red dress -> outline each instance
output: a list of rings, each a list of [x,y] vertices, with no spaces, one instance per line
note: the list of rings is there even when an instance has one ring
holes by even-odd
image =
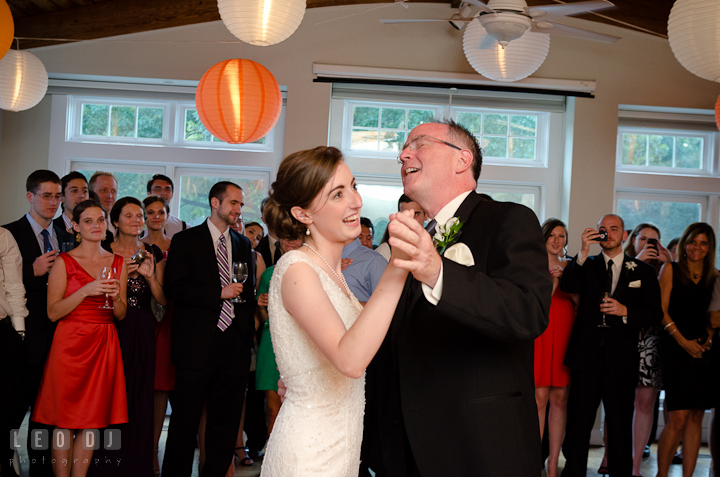
[[[569,369],[563,363],[576,314],[572,299],[569,294],[561,291],[558,286],[552,298],[549,314],[549,325],[545,332],[536,339],[534,345],[534,374],[536,387],[565,387],[569,385],[570,381]]]
[[[44,370],[43,376],[31,418],[32,421],[68,429],[97,429],[128,422],[125,380],[121,352],[111,310],[104,310],[99,308],[105,301],[105,296],[86,297],[70,314],[59,320]],[[67,297],[94,279],[69,254],[61,253],[67,271],[67,285],[64,297]],[[115,254],[113,266],[120,270],[123,264],[123,258]]]

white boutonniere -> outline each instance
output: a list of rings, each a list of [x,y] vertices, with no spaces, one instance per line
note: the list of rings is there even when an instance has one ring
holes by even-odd
[[[625,263],[625,265],[626,269],[630,271],[634,271],[637,266],[637,264],[633,261],[629,261]]]
[[[458,217],[452,217],[443,225],[436,225],[435,230],[435,234],[433,238],[434,243],[440,255],[444,253],[448,246],[452,244],[459,237],[460,231],[464,223],[459,221]]]

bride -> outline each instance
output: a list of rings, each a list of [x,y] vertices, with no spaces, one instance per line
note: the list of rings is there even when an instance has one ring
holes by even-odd
[[[354,179],[339,150],[331,147],[318,147],[290,155],[281,163],[271,196],[264,210],[268,226],[281,239],[304,238],[303,246],[282,256],[275,268],[269,292],[270,331],[281,377],[287,387],[286,396],[270,437],[261,473],[262,477],[318,476],[329,477],[358,476],[364,405],[364,372],[385,337],[407,276],[407,271],[395,266],[417,252],[415,247],[399,239],[412,233],[402,222],[411,218],[397,215],[389,225],[393,249],[393,256],[374,293],[364,308],[350,291],[340,271],[341,256],[344,245],[360,234],[360,211],[362,204]]]

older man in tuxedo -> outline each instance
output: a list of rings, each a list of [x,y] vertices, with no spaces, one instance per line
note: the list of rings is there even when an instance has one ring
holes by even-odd
[[[212,187],[209,193],[211,212],[209,219],[198,226],[182,231],[174,236],[168,255],[164,286],[167,297],[174,302],[171,349],[172,360],[176,370],[175,397],[163,465],[163,475],[182,477],[191,475],[197,431],[203,406],[207,406],[206,458],[201,476],[224,476],[232,462],[250,364],[250,350],[253,345],[255,300],[253,291],[255,273],[249,240],[229,227],[239,219],[244,201],[243,190],[232,182],[219,182]],[[246,283],[231,283],[233,261],[248,263],[248,279]],[[240,297],[246,301],[234,304],[233,299]]]
[[[53,224],[53,218],[59,208],[62,199],[60,179],[54,172],[47,170],[37,170],[30,174],[26,182],[26,197],[30,205],[30,211],[20,219],[3,227],[10,231],[18,245],[22,256],[22,278],[26,293],[28,313],[23,333],[27,348],[27,366],[22,385],[25,410],[34,405],[44,367],[54,334],[55,324],[47,318],[47,288],[48,274],[58,254],[59,242],[58,238],[65,230]],[[53,472],[50,463],[50,452],[28,445],[31,476],[52,476]],[[52,427],[30,422],[27,444],[31,444],[34,431],[52,432]]]
[[[563,449],[566,460],[563,477],[584,477],[586,473],[590,437],[598,406],[602,400],[606,411],[609,474],[613,477],[630,477],[632,473],[632,423],[639,368],[638,340],[641,329],[659,323],[663,316],[659,287],[654,268],[623,253],[622,244],[627,236],[622,218],[612,213],[601,218],[597,230],[588,227],[583,233],[581,250],[565,269],[559,286],[564,292],[580,294],[580,303],[565,357],[565,365],[571,369],[572,384],[568,401],[568,418]],[[602,252],[595,256],[589,256],[590,244],[600,244]]]
[[[444,475],[508,477],[538,475],[541,455],[538,419],[534,397],[533,362],[533,340],[546,329],[552,289],[543,238],[535,213],[522,205],[481,200],[475,190],[483,156],[474,135],[452,121],[423,124],[412,130],[399,156],[405,193],[418,203],[431,220],[429,226],[441,225],[437,243],[414,219],[399,218],[409,228],[402,240],[391,239],[391,245],[401,247],[412,259],[394,262],[411,271],[387,336],[379,352],[375,382],[379,409],[378,420],[388,476],[437,476],[438,459],[444,457],[442,466]]]

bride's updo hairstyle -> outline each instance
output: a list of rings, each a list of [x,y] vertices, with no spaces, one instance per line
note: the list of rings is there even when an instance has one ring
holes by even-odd
[[[293,240],[303,236],[308,229],[291,214],[291,208],[297,206],[304,209],[308,209],[313,201],[317,197],[334,174],[337,167],[343,159],[341,151],[336,148],[320,146],[315,148],[294,153],[286,157],[280,165],[276,180],[272,185],[272,192],[263,210],[263,214],[269,229],[274,231],[279,239]]]

